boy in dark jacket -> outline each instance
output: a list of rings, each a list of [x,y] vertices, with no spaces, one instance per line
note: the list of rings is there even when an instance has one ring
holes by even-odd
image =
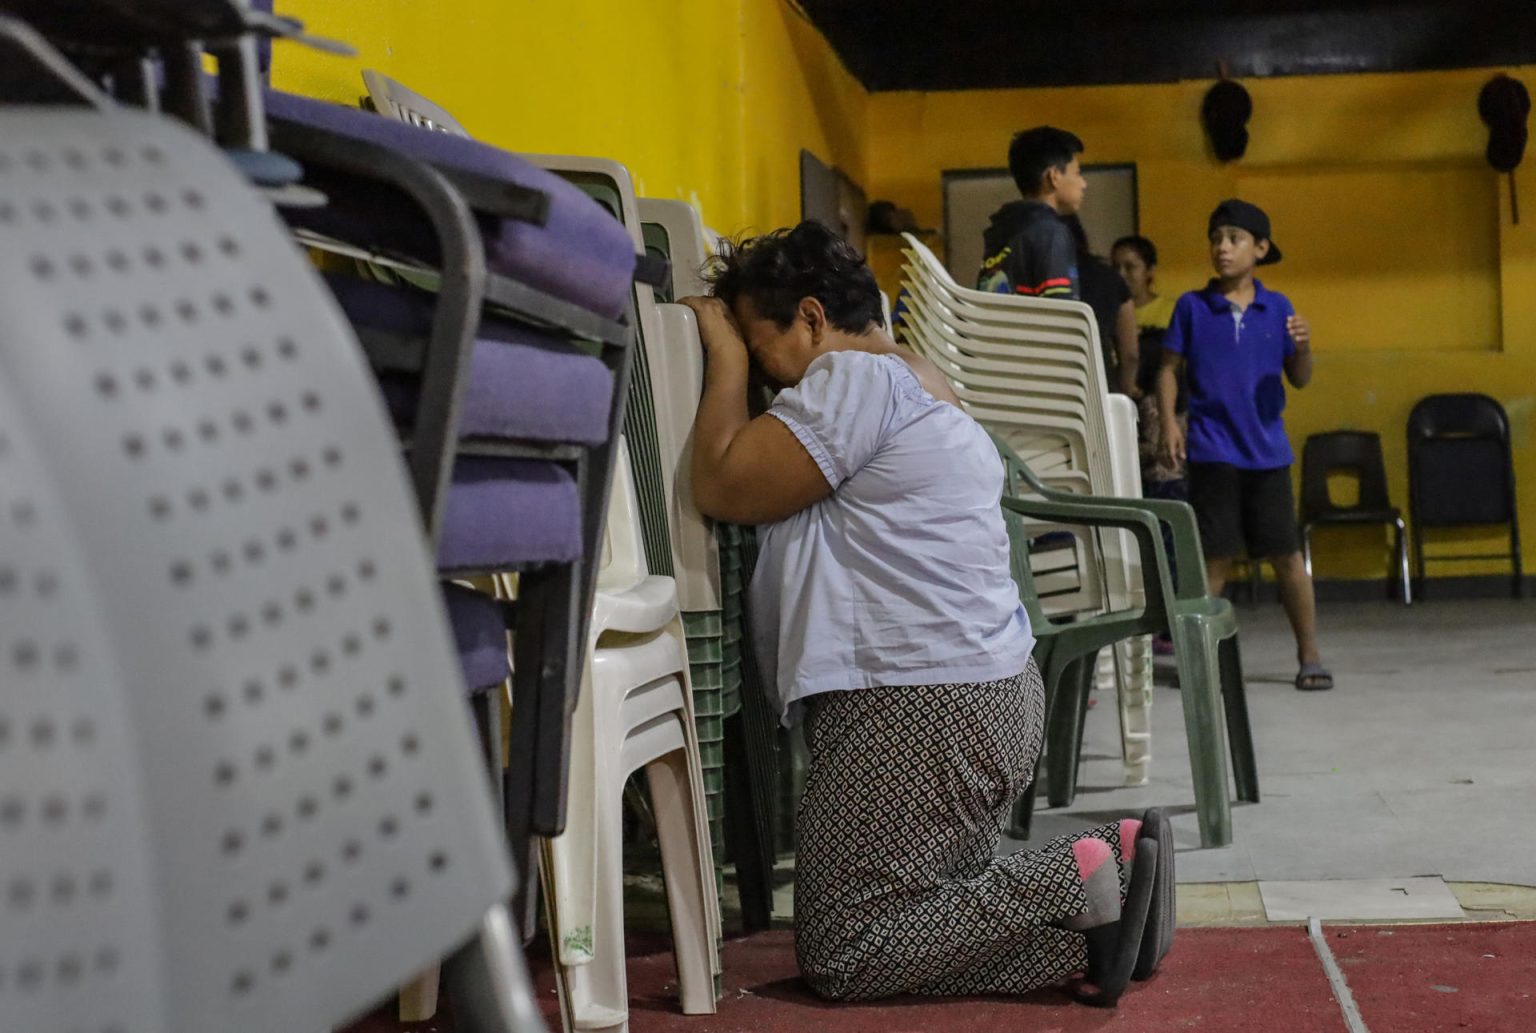
[[[1081,140],[1071,132],[1043,125],[1016,133],[1009,149],[1009,167],[1023,198],[994,212],[984,236],[984,261],[978,276],[978,289],[1038,297],[1080,299],[1076,244],[1062,218],[1080,210],[1087,188],[1077,155],[1084,149]]]

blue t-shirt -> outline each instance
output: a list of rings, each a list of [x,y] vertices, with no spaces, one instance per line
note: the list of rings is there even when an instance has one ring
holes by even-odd
[[[1204,290],[1184,293],[1176,304],[1163,339],[1162,347],[1185,358],[1189,400],[1187,454],[1191,462],[1228,464],[1242,469],[1261,470],[1289,466],[1295,459],[1281,416],[1285,407],[1284,362],[1296,352],[1285,323],[1295,311],[1287,297],[1254,281],[1254,300],[1241,314],[1220,292],[1214,279]]]
[[[750,589],[755,650],[766,684],[777,690],[781,716],[789,724],[798,717],[799,701],[812,694],[878,687],[993,681],[1023,672],[1035,642],[1009,568],[1009,543],[1000,507],[1003,472],[995,447],[981,427],[959,408],[931,397],[902,358],[847,350],[826,354],[813,362],[798,386],[781,392],[768,413],[785,423],[814,459],[834,492],[789,518],[759,528],[760,554]]]

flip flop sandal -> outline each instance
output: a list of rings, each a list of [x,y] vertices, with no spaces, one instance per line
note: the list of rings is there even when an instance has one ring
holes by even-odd
[[[1144,852],[1156,853],[1157,859],[1156,883],[1153,891],[1147,920],[1132,978],[1138,981],[1146,980],[1155,973],[1172,946],[1176,924],[1176,891],[1174,839],[1169,819],[1163,809],[1154,807],[1147,810],[1143,816],[1136,852],[1138,857]]]
[[[1314,662],[1303,663],[1295,680],[1295,689],[1302,691],[1322,691],[1331,690],[1334,686],[1333,676],[1322,664]]]
[[[1157,877],[1157,852],[1153,850],[1138,851],[1133,862],[1133,872],[1119,922],[1105,924],[1086,931],[1088,962],[1086,985],[1080,984],[1071,991],[1079,1002],[1095,1007],[1113,1008],[1130,982],[1139,957]]]

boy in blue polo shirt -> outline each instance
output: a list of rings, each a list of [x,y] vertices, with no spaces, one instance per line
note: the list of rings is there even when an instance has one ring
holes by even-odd
[[[1210,593],[1217,597],[1223,592],[1233,559],[1245,555],[1270,560],[1296,640],[1299,666],[1296,689],[1321,690],[1333,688],[1332,675],[1322,666],[1316,640],[1316,611],[1313,587],[1299,549],[1290,471],[1294,458],[1281,416],[1287,399],[1282,374],[1297,390],[1307,385],[1313,373],[1309,328],[1284,295],[1269,290],[1253,276],[1256,266],[1277,263],[1282,254],[1271,238],[1269,219],[1259,207],[1234,198],[1218,205],[1207,224],[1215,276],[1203,290],[1185,293],[1176,304],[1164,338],[1158,389],[1165,454],[1173,461],[1188,460],[1189,500],[1197,515]],[[1180,369],[1188,379],[1188,441],[1174,416]]]

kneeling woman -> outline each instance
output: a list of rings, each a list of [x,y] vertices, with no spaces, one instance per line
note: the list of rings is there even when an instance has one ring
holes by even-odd
[[[1003,467],[985,431],[964,412],[936,366],[896,344],[883,325],[877,284],[858,252],[819,224],[808,222],[730,247],[710,271],[714,297],[686,299],[699,318],[708,367],[695,429],[692,481],[697,508],[712,518],[760,526],[761,556],[749,591],[757,656],[787,723],[804,717],[812,765],[797,820],[796,941],[799,968],[817,993],[835,999],[863,999],[903,993],[943,995],[1022,993],[1088,972],[1078,994],[1092,1003],[1113,1004],[1136,967],[1149,974],[1166,950],[1162,929],[1145,936],[1147,908],[1171,914],[1171,866],[1156,879],[1156,861],[1173,847],[1161,814],[1107,825],[1034,851],[994,858],[1006,810],[1032,778],[1042,741],[1044,703],[1030,626],[1009,571],[1008,539],[999,506]],[[753,362],[783,389],[765,416],[749,418],[746,388]]]

